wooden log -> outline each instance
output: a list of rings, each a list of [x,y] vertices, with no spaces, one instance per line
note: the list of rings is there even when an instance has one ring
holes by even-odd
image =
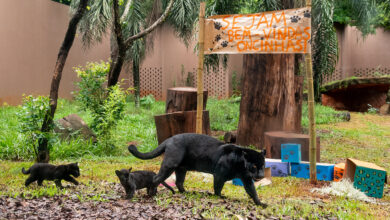
[[[166,113],[171,113],[181,111],[189,111],[196,110],[197,108],[197,89],[192,87],[177,87],[173,88],[169,88],[167,91],[166,108]],[[208,91],[204,89],[203,94],[203,110],[205,110],[207,101]]]
[[[281,144],[290,143],[295,143],[301,145],[301,155],[302,161],[309,161],[309,144],[310,140],[309,135],[303,134],[299,134],[290,132],[278,131],[274,131],[270,132],[265,132],[265,140],[266,158],[281,159]],[[320,139],[318,136],[316,139],[316,161],[319,162],[320,160]]]
[[[226,132],[224,136],[224,142],[227,143],[236,143],[237,133],[236,131],[232,131],[230,132]]]
[[[177,112],[160,115],[154,116],[156,126],[158,143],[161,144],[164,140],[177,134],[184,133],[196,133],[196,111],[180,111],[182,112]],[[209,112],[207,111],[203,111],[203,134],[211,135],[210,127]]]

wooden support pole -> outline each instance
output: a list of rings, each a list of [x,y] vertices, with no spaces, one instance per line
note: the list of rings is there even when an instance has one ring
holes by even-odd
[[[201,2],[200,4],[199,21],[199,37],[198,41],[199,45],[198,50],[198,61],[197,82],[197,106],[196,125],[196,133],[198,134],[202,134],[202,128],[203,100],[203,76],[204,54],[204,39],[205,17],[205,2]]]
[[[312,184],[316,184],[317,182],[316,169],[316,139],[315,120],[314,97],[313,75],[312,64],[311,53],[307,53],[305,58],[306,70],[306,74],[308,86],[308,102],[309,124],[309,137],[310,135],[309,150],[310,172],[310,183]],[[306,0],[306,5],[307,7],[311,7],[311,0]]]

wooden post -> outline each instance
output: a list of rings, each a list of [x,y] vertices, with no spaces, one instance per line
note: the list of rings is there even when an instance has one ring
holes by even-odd
[[[312,184],[316,184],[317,182],[316,171],[316,140],[315,119],[314,98],[313,75],[311,53],[307,53],[305,58],[306,70],[306,74],[308,86],[308,102],[309,124],[309,133],[310,139],[309,150],[310,172],[310,183]],[[306,0],[306,5],[307,7],[311,7],[311,0]]]
[[[199,42],[198,53],[198,62],[197,83],[197,106],[196,125],[196,133],[198,134],[202,134],[202,128],[203,100],[203,76],[204,54],[204,39],[205,17],[205,2],[201,2],[200,4],[199,21],[199,37],[198,44]]]

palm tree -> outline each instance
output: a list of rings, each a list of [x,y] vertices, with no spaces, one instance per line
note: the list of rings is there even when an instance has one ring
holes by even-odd
[[[166,19],[175,27],[177,33],[185,42],[189,41],[195,22],[197,16],[195,8],[197,8],[198,0],[138,0],[124,0],[120,5],[111,3],[111,0],[96,0],[90,5],[90,9],[85,17],[82,21],[79,29],[82,34],[82,39],[85,46],[88,47],[96,43],[100,42],[108,30],[112,29],[111,44],[111,65],[108,77],[108,86],[116,85],[124,61],[126,61],[132,64],[133,72],[133,79],[135,90],[135,106],[139,106],[140,83],[139,70],[140,64],[145,54],[146,43],[145,32],[149,33]],[[116,23],[111,12],[111,7],[115,8],[115,6],[119,6],[118,15],[122,14]],[[164,13],[161,12],[164,7],[165,9]],[[168,14],[170,8],[172,12]]]

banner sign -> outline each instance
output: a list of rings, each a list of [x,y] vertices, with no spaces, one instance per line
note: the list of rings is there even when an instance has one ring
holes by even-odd
[[[205,22],[205,39],[204,54],[228,54],[273,53],[311,53],[311,7],[304,8],[267,12],[254,14],[236,15],[220,15],[208,17]]]

